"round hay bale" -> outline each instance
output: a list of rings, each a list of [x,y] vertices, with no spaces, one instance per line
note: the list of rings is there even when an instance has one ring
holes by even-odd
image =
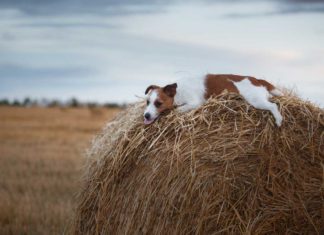
[[[74,229],[74,234],[260,234],[315,234],[324,232],[324,114],[323,110],[292,95],[273,99],[279,106],[284,118],[282,127],[278,129],[270,112],[254,109],[237,95],[225,94],[211,100],[198,109],[187,113],[171,112],[150,126],[143,126],[143,113],[144,103],[136,104],[120,114],[112,121],[94,141],[89,153],[88,165],[84,180],[84,186],[79,196]]]

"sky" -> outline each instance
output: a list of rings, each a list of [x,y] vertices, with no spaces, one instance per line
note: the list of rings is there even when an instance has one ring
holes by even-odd
[[[228,73],[253,76],[267,80],[280,87],[292,89],[303,98],[324,107],[324,0],[178,0],[174,1],[166,0],[55,0],[0,0],[0,98],[21,99],[28,97],[39,99],[44,98],[65,100],[75,97],[83,101],[110,102],[133,102],[144,96],[145,88],[151,84],[164,85],[180,78],[190,79],[195,76],[202,76],[207,73]]]

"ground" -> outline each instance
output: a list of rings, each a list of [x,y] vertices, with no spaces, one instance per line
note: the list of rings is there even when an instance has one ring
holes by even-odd
[[[73,217],[73,212],[75,197],[80,186],[80,178],[84,161],[85,151],[95,134],[99,132],[103,125],[117,113],[119,109],[91,108],[32,108],[10,107],[0,107],[0,234],[62,234],[70,228]]]

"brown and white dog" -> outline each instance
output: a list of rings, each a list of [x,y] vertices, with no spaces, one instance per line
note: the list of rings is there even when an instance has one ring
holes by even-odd
[[[203,104],[209,97],[219,95],[225,90],[242,95],[248,103],[258,109],[269,110],[274,116],[277,126],[280,126],[282,122],[282,117],[276,104],[270,102],[268,99],[271,95],[278,96],[284,95],[280,91],[267,81],[248,76],[243,76],[227,74],[221,74],[217,75],[213,74],[209,74],[201,78],[189,79],[181,81],[161,87],[154,85],[148,87],[145,92],[147,96],[147,106],[144,112],[144,123],[149,124],[155,121],[162,112],[176,108],[181,112],[188,111],[196,108]]]

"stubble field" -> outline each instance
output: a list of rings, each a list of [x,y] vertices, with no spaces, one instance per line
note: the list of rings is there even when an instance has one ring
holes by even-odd
[[[85,108],[36,108],[0,107],[0,234],[64,234],[69,230],[73,217],[73,212],[75,197],[80,186],[80,180],[85,152],[95,134],[99,132],[103,125],[113,117],[120,110],[116,109],[95,108],[91,109]]]

